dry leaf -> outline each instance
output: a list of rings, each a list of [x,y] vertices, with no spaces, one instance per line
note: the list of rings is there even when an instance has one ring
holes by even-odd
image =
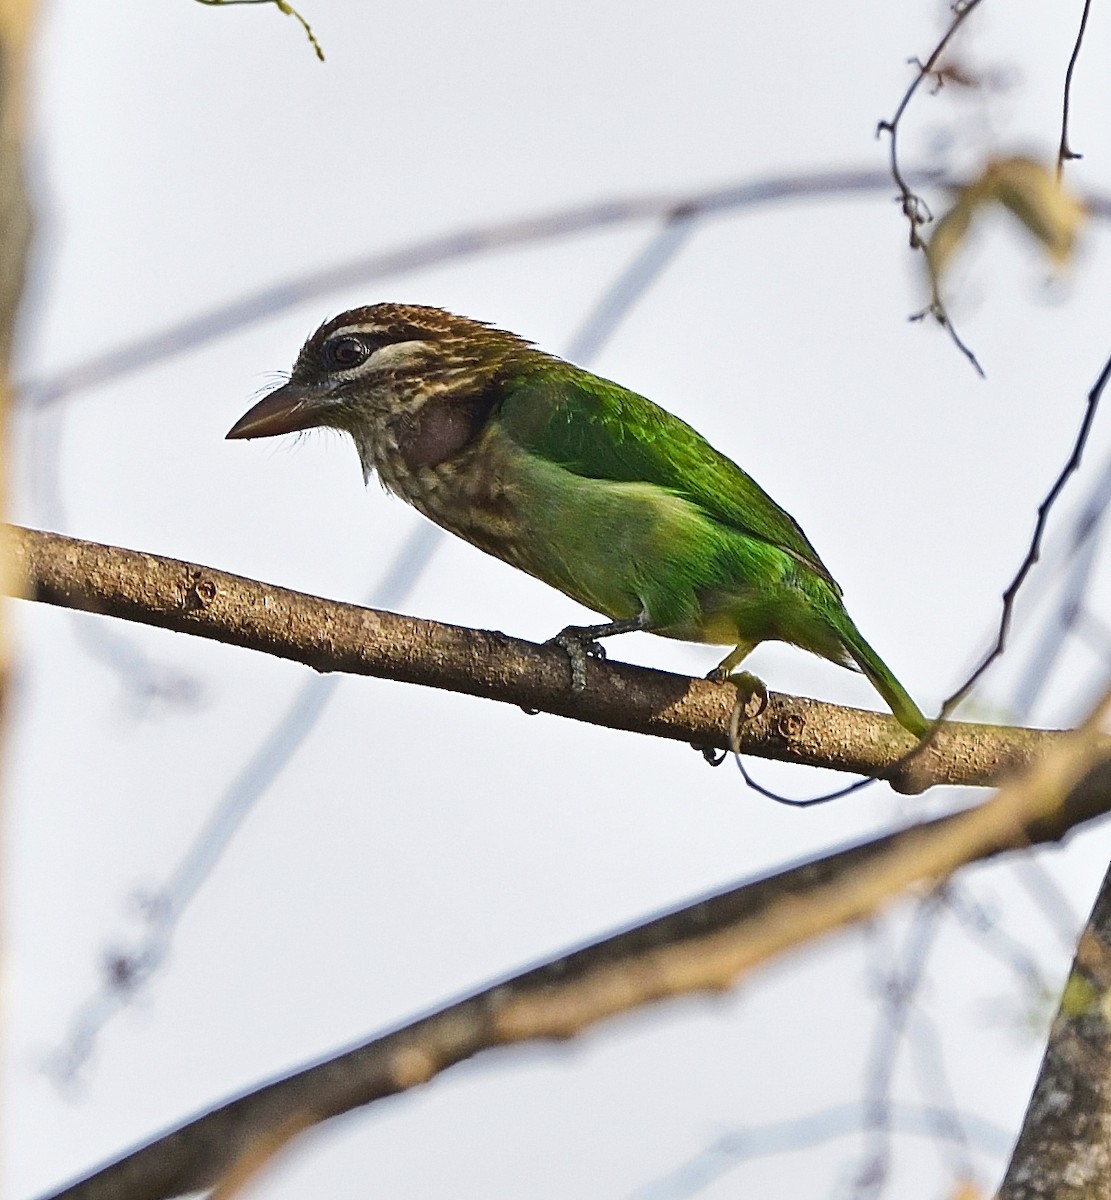
[[[1013,214],[1045,248],[1056,264],[1062,265],[1070,256],[1086,212],[1081,202],[1061,186],[1053,172],[1033,159],[1016,156],[989,162],[979,178],[959,190],[952,206],[937,222],[927,247],[927,262],[936,286],[955,253],[966,237],[974,214],[988,205],[998,204]]]

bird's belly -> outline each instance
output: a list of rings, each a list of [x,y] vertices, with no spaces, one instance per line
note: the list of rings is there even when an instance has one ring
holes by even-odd
[[[509,541],[483,547],[560,590],[592,610],[622,621],[646,611],[655,629],[683,628],[674,635],[704,641],[698,592],[702,583],[722,581],[713,564],[714,548],[706,542],[710,524],[697,507],[655,485],[583,478],[544,461],[529,461],[506,473],[505,502],[518,531]]]
[[[790,583],[796,563],[780,549],[721,526],[688,501],[654,485],[583,478],[533,456],[485,454],[481,470],[431,471],[405,498],[432,520],[479,548],[551,585],[590,609],[619,621],[646,612],[655,632],[678,639],[722,645],[793,638],[784,634],[782,616],[805,600]]]
[[[651,498],[638,494],[649,489],[649,485],[617,484],[575,476],[557,466],[519,454],[496,454],[488,444],[482,461],[469,470],[427,471],[403,496],[430,519],[475,546],[553,586],[594,611],[618,620],[635,616],[643,609],[641,578],[648,565],[659,560],[658,536],[660,523]]]

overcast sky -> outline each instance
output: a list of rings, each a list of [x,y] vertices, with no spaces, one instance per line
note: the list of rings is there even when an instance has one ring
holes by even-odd
[[[8,793],[9,957],[5,1195],[30,1198],[232,1093],[406,1019],[484,981],[687,898],[972,799],[951,793],[902,798],[881,787],[801,813],[756,797],[730,765],[713,772],[689,749],[381,680],[340,681],[310,735],[262,794],[183,914],[166,964],[134,1003],[105,1026],[75,1085],[60,1089],[43,1068],[100,982],[105,956],[142,936],[136,898],[165,887],[222,797],[312,675],[298,666],[195,639],[22,604]],[[942,30],[947,5],[594,2],[395,5],[302,0],[328,59],[319,64],[298,26],[269,5],[45,2],[36,58],[31,145],[38,235],[17,363],[29,402],[65,368],[283,281],[462,231],[593,203],[829,170],[885,168],[888,143],[873,136]],[[696,223],[590,364],[680,414],[754,475],[798,519],[842,585],[854,620],[923,707],[932,712],[984,650],[1040,500],[1069,451],[1089,389],[1111,349],[1106,231],[1090,225],[1072,267],[1058,277],[1010,221],[991,218],[952,276],[951,313],[988,374],[981,381],[937,327],[906,320],[925,301],[924,283],[891,188],[721,211]],[[545,586],[447,537],[403,600],[380,589],[421,518],[361,479],[353,448],[334,434],[230,444],[222,436],[324,318],[357,304],[394,300],[438,305],[515,330],[558,354],[580,348],[583,323],[660,232],[641,220],[346,282],[20,417],[16,519],[96,540],[177,556],[314,593],[540,640],[588,614]],[[859,1102],[881,1015],[876,980],[900,961],[908,910],[769,967],[725,999],[686,1001],[599,1027],[572,1047],[488,1054],[412,1094],[336,1123],[292,1152],[255,1190],[259,1197],[661,1197],[692,1194],[673,1177],[724,1133]],[[993,954],[952,916],[941,922],[893,1091],[906,1118],[942,1093],[922,1058],[945,1065],[981,1186],[992,1187],[1025,1106],[1052,1006],[1018,983],[1013,956]],[[960,64],[992,85],[916,99],[901,140],[907,165],[972,170],[995,154],[1056,154],[1062,80],[1081,6],[983,0],[957,45]],[[1019,610],[1015,646],[968,711],[1003,718],[1028,675],[1059,596],[1069,529],[1111,454],[1111,424],[1100,419],[1084,467],[1054,519],[1046,561]],[[854,1133],[802,1152],[756,1158],[704,1182],[698,1196],[848,1195],[869,1143]],[[1111,194],[1111,22],[1097,10],[1077,69],[1069,182],[1082,193]],[[1026,948],[1057,987],[1071,950],[1045,912],[1045,886],[1001,864],[966,873],[966,899]],[[1107,673],[1097,635],[1072,639],[1039,690],[1033,718],[1053,726],[1077,721]],[[750,663],[773,689],[879,706],[866,680],[785,647],[764,645]],[[1037,857],[1083,919],[1109,856],[1105,829]],[[890,1196],[942,1196],[962,1162],[912,1132],[897,1138]],[[611,656],[702,675],[717,651],[636,634],[610,646]],[[824,774],[753,762],[760,780],[799,796],[830,786]],[[1111,576],[1097,557],[1087,593],[1091,612],[1107,612]]]

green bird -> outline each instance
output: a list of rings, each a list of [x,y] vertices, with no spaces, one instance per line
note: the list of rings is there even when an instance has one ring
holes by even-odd
[[[443,528],[610,618],[606,625],[567,628],[555,639],[571,656],[573,688],[585,686],[585,655],[601,653],[596,639],[639,629],[686,641],[734,646],[710,677],[725,679],[759,642],[785,641],[839,664],[860,667],[906,729],[921,737],[929,721],[853,624],[836,583],[795,520],[738,467],[686,423],[642,396],[542,351],[518,335],[435,308],[385,303],[348,311],[323,324],[304,344],[288,382],[261,400],[231,428],[228,438],[267,437],[324,425],[352,436],[367,480],[376,471],[383,485]]]

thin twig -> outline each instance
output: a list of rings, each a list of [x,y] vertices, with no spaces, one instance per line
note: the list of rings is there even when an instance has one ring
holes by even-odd
[[[1009,709],[1017,723],[1025,723],[1042,692],[1048,684],[1065,648],[1070,635],[1082,631],[1079,627],[1084,609],[1084,600],[1098,559],[1107,499],[1099,494],[1104,489],[1098,486],[1093,499],[1099,507],[1092,522],[1074,521],[1076,532],[1071,539],[1066,561],[1068,568],[1064,583],[1051,611],[1044,621],[1041,634],[1027,657],[1026,663],[1013,689]],[[1031,589],[1027,587],[1026,592],[1029,602]],[[1104,476],[1111,481],[1111,471]]]
[[[926,244],[919,232],[920,228],[932,220],[932,214],[922,197],[911,189],[900,165],[898,151],[898,132],[900,123],[911,101],[924,79],[933,72],[938,61],[957,31],[981,0],[961,0],[951,6],[955,16],[946,31],[925,62],[917,60],[918,71],[899,103],[892,118],[877,123],[876,134],[887,133],[890,138],[890,174],[899,190],[902,211],[909,224],[909,244],[912,250],[926,252]],[[931,271],[931,302],[923,311],[912,316],[911,320],[920,320],[929,314],[947,331],[954,344],[983,378],[984,372],[974,353],[958,334],[943,304],[935,277]]]
[[[1049,514],[1069,478],[1078,468],[1091,430],[1102,393],[1111,375],[1111,357],[1105,363],[1095,384],[1088,394],[1086,410],[1068,459],[1038,509],[1034,529],[1028,549],[1014,577],[1002,596],[1002,609],[995,642],[982,661],[956,690],[944,702],[934,723],[924,737],[906,753],[896,766],[898,771],[912,771],[917,758],[929,751],[939,730],[945,727],[945,722],[989,668],[1005,651],[1017,596],[1031,570],[1040,557],[1042,542]]]
[[[1067,460],[1038,509],[1034,530],[1024,559],[1002,597],[1002,609],[994,645],[975,670],[945,702],[937,718],[938,724],[950,716],[996,659],[1004,653],[1018,594],[1033,567],[1039,559],[1049,514],[1069,478],[1079,467],[1103,392],[1111,375],[1111,361],[1109,357],[1087,398],[1085,413]],[[1091,545],[1111,493],[1111,464],[1110,460],[1107,468],[1076,521],[1070,541],[1069,554],[1074,555],[1089,546],[1089,561],[1095,561]],[[805,808],[841,798],[871,784],[869,777],[832,791],[803,799],[787,797],[768,789],[753,779],[737,755],[737,764],[748,786],[764,797],[789,806]],[[926,750],[932,741],[932,730],[919,744],[908,752],[898,769],[911,766],[917,754]],[[1029,704],[1023,700],[1018,714],[1019,720],[1026,721]],[[1074,588],[1070,593],[1079,607],[1079,591]],[[1043,671],[1047,673],[1052,660],[1043,661]],[[1081,578],[1087,580],[1088,574],[1081,562]],[[739,725],[739,711],[734,714],[733,727]],[[1078,607],[1073,623],[1080,619],[1083,611]]]
[[[897,140],[899,124],[923,80],[932,73],[938,60],[959,28],[982,0],[968,0],[968,3],[953,5],[954,18],[943,36],[925,62],[917,60],[918,71],[899,103],[892,118],[879,121],[876,134],[887,133],[890,137],[890,167],[891,175],[899,189],[902,208],[910,227],[910,245],[912,249],[924,249],[924,244],[918,232],[919,228],[932,219],[928,207],[919,195],[910,188],[899,163]]]
[[[1109,357],[1087,397],[1086,410],[1068,458],[1037,510],[1035,525],[1027,551],[1016,573],[1002,596],[1002,609],[995,643],[981,662],[943,704],[940,717],[944,718],[951,714],[990,667],[1004,652],[1013,617],[1014,606],[1022,585],[1040,556],[1044,533],[1050,513],[1071,475],[1078,469],[1090,434],[1103,392],[1111,375],[1111,359]]]
[[[828,803],[855,793],[875,783],[875,777],[865,777],[831,791],[804,798],[791,797],[773,790],[758,782],[750,773],[738,751],[734,756],[737,767],[748,788],[764,798],[792,808],[807,808]]]
[[[226,6],[237,4],[274,3],[283,14],[294,17],[301,25],[319,61],[324,62],[325,56],[322,48],[307,20],[286,0],[198,0],[199,3],[211,6]]]
[[[952,322],[941,298],[936,277],[931,273],[930,277],[931,297],[930,303],[925,309],[911,315],[908,319],[913,322],[921,321],[927,316],[931,316],[947,333],[955,346],[967,360],[981,378],[986,378],[986,374],[976,355],[969,345],[961,338]]]
[[[1066,71],[1063,91],[1062,122],[1056,172],[1058,183],[1061,180],[1065,162],[1082,158],[1081,154],[1072,151],[1069,145],[1068,131],[1070,111],[1071,91],[1073,75],[1085,34],[1090,10],[1091,0],[1085,0],[1077,35]]]

